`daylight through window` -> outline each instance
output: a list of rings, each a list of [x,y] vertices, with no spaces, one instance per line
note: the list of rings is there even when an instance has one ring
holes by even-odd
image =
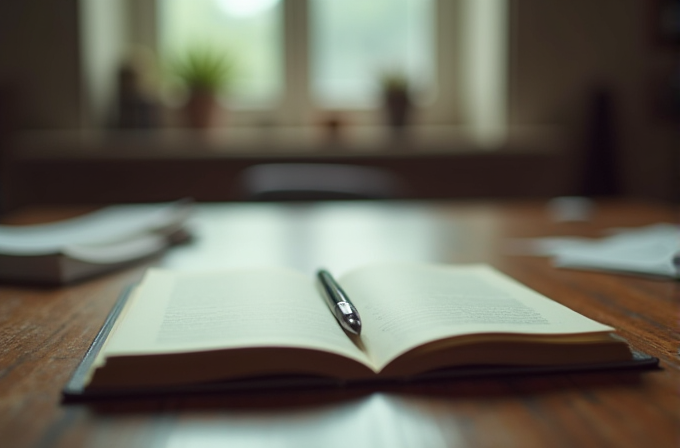
[[[310,80],[306,99],[300,99],[321,108],[363,108],[376,106],[381,82],[387,76],[399,76],[409,80],[412,88],[423,98],[435,93],[436,77],[435,26],[433,0],[310,0],[307,4],[306,47],[291,50],[303,54],[303,59],[308,61],[308,67],[289,69],[287,73],[303,70],[308,72],[298,74]],[[160,50],[163,59],[171,62],[193,51],[222,52],[234,65],[234,74],[222,93],[231,103],[244,108],[270,106],[281,100],[286,84],[284,62],[285,44],[285,17],[283,0],[159,0],[159,24]]]

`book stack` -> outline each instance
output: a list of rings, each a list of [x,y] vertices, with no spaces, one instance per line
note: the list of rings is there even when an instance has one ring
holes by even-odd
[[[0,226],[0,281],[59,285],[79,280],[126,266],[134,262],[160,254],[171,245],[186,240],[189,235],[186,226],[192,207],[190,200],[169,203],[155,204],[121,205],[112,206],[72,219],[46,224],[23,226]]]

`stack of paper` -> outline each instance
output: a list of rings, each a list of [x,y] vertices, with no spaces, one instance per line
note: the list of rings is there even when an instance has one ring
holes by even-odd
[[[616,229],[612,236],[599,239],[590,239],[571,237],[542,238],[527,240],[515,241],[513,245],[515,252],[519,250],[526,254],[553,256],[554,263],[557,267],[609,271],[680,279],[680,227],[672,224],[656,224],[650,226],[634,229]]]
[[[122,205],[108,207],[92,213],[72,219],[48,224],[25,226],[0,226],[0,280],[57,284],[65,283],[109,271],[138,260],[158,254],[173,243],[186,238],[188,234],[185,227],[191,211],[191,204],[187,200],[164,204]]]

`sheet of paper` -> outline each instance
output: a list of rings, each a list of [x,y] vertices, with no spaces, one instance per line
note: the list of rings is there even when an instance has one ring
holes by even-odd
[[[554,262],[557,267],[582,268],[610,271],[616,271],[674,278],[680,278],[680,272],[674,262],[675,257],[680,253],[680,227],[669,224],[659,224],[652,226],[630,230],[622,231],[615,235],[590,244],[564,248],[556,253]]]
[[[657,224],[635,229],[616,229],[612,231],[613,235],[599,239],[589,239],[574,237],[556,237],[514,240],[509,241],[507,250],[516,255],[528,255],[551,256],[556,267],[608,271],[671,278],[680,278],[680,226],[669,224]]]

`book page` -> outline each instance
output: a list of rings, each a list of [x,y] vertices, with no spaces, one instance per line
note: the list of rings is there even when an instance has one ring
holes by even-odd
[[[184,352],[249,347],[297,347],[332,352],[367,364],[367,357],[345,334],[318,293],[311,278],[292,271],[272,269],[246,269],[215,273],[199,273],[150,270],[134,296],[135,300],[126,311],[124,319],[106,343],[105,356]]]
[[[614,331],[609,327],[595,322],[537,293],[488,267],[483,266],[381,265],[358,269],[342,277],[339,281],[358,309],[362,320],[362,340],[376,365],[381,368],[401,354],[422,344],[444,338],[473,334],[492,333],[563,335],[572,334]]]

